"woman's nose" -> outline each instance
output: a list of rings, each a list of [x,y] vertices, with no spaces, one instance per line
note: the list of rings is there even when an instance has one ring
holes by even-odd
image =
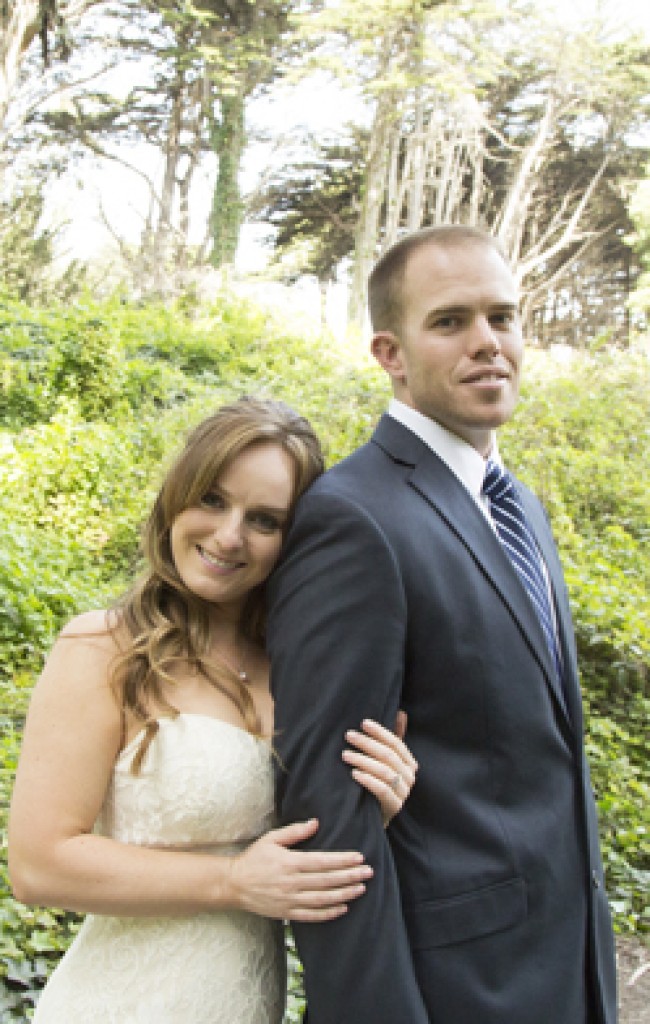
[[[219,546],[223,550],[235,550],[242,546],[243,539],[243,524],[241,516],[234,510],[233,510],[223,517],[215,528],[215,537]]]

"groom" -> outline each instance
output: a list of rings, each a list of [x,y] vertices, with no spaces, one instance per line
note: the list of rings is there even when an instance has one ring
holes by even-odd
[[[523,350],[516,285],[494,240],[473,228],[429,228],[403,238],[382,257],[369,279],[374,355],[391,380],[394,397],[370,442],[321,478],[301,500],[280,565],[271,580],[269,635],[279,760],[278,805],[284,822],[317,816],[321,823],[313,847],[363,850],[375,873],[365,895],[337,921],[294,928],[305,971],[310,1024],[615,1024],[616,1004],[613,942],[598,845],[596,814],[584,753],[578,673],[569,606],[558,557],[543,510],[533,494],[504,475],[494,430],[512,416],[517,401]],[[408,742],[419,764],[418,781],[404,810],[385,833],[376,803],[355,786],[339,757],[343,733],[369,716],[392,724],[399,706],[408,712]]]

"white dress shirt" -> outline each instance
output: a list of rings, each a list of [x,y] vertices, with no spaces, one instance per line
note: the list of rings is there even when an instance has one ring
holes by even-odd
[[[440,424],[393,397],[389,402],[388,414],[416,434],[449,468],[469,492],[494,529],[490,515],[487,498],[481,493],[486,470],[487,461],[475,448]],[[495,437],[489,457],[502,466]]]

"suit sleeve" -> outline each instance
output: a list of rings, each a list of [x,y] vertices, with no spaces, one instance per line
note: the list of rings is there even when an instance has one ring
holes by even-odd
[[[284,823],[316,816],[321,824],[311,848],[362,851],[375,871],[364,895],[352,903],[346,916],[329,923],[295,925],[294,932],[304,967],[310,1024],[429,1024],[415,976],[402,913],[394,864],[377,802],[355,783],[341,758],[345,731],[370,716],[392,726],[401,694],[406,616],[405,597],[393,552],[376,524],[350,502],[335,496],[310,493],[302,500],[281,561],[269,585],[269,636],[276,729],[275,743],[279,756],[278,809]]]

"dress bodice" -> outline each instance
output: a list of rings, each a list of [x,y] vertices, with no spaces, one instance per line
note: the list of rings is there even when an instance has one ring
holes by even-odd
[[[145,755],[140,771],[135,776],[130,769],[143,734],[136,736],[120,754],[94,831],[126,843],[151,846],[218,846],[245,845],[273,826],[274,814],[272,753],[268,744],[242,729],[213,717],[197,714],[181,713],[175,718],[160,718],[158,731]]]

